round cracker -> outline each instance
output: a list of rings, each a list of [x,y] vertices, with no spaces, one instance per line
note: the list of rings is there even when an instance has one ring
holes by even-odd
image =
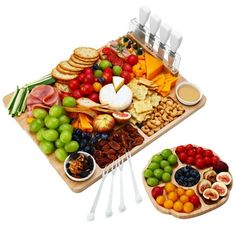
[[[99,58],[100,57],[93,58],[95,59],[90,59],[79,57],[75,54],[73,54],[74,58],[75,58],[83,63],[95,63]]]
[[[88,62],[83,61],[78,58],[73,54],[74,55],[71,55],[70,59],[74,62],[78,64],[86,65],[90,65],[94,62],[92,61],[93,62],[90,61],[86,61]]]
[[[78,76],[76,75],[74,75],[64,74],[60,72],[55,68],[54,68],[51,73],[54,78],[62,80],[69,80],[74,79]]]
[[[99,56],[99,54],[97,50],[93,48],[87,47],[78,47],[80,48],[76,48],[74,51],[74,54],[78,56],[80,58],[88,59],[92,59],[93,60]]]
[[[68,63],[68,61],[63,61],[59,63],[60,67],[65,70],[68,71],[74,72],[78,72],[82,70],[81,69],[77,67],[75,67]]]
[[[65,93],[71,93],[71,91],[68,85],[66,84],[64,84],[57,82],[56,81],[55,86],[57,89],[58,90]]]
[[[93,62],[92,64],[85,64],[87,65],[83,64],[80,64],[76,63],[70,59],[69,58],[68,63],[72,66],[78,68],[80,68],[82,70],[85,68],[92,67],[93,66]]]
[[[59,64],[56,68],[60,73],[72,75],[77,75],[80,73],[77,71],[78,72],[74,71],[70,71],[63,69]]]

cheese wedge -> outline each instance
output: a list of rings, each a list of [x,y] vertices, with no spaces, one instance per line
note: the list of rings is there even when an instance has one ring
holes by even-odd
[[[145,51],[145,55],[146,69],[147,79],[151,80],[156,76],[162,72],[164,67],[163,63],[160,59],[156,58],[148,53],[146,52]]]
[[[124,85],[124,78],[117,76],[113,76],[113,82],[112,80],[114,88],[116,92],[118,92],[120,88]]]

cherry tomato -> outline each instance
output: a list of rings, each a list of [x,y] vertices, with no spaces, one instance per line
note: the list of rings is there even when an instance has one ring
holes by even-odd
[[[195,194],[189,197],[189,201],[196,207],[198,207],[200,205],[200,201],[199,197]]]
[[[213,152],[210,150],[205,150],[205,156],[210,157],[214,156],[213,155]]]
[[[110,61],[112,64],[113,64],[117,57],[114,53],[112,53],[106,56],[106,60]]]
[[[194,149],[189,149],[187,152],[188,155],[191,156],[195,156],[195,154],[196,154]]]
[[[84,79],[84,83],[93,84],[94,82],[94,75],[92,74],[88,74],[90,73],[86,74]]]
[[[92,93],[91,96],[90,94],[88,98],[95,102],[99,102],[99,97],[98,93],[94,93],[96,92]]]
[[[94,90],[95,92],[99,92],[101,90],[102,86],[102,84],[98,82],[95,82],[93,85]]]
[[[78,79],[80,83],[84,83],[85,74],[83,73],[82,73],[78,75],[77,79]]]
[[[195,157],[197,159],[202,159],[204,157],[200,154],[196,154]]]
[[[72,91],[78,89],[80,85],[80,83],[78,79],[72,79],[71,81],[70,79],[69,86],[69,87]]]
[[[182,163],[186,163],[186,161],[188,157],[187,153],[183,152],[180,152],[182,153],[178,154],[179,159]]]
[[[60,98],[62,99],[67,96],[72,96],[72,94],[70,93],[68,93],[60,91],[59,94]]]
[[[109,67],[107,69],[106,67],[103,71],[103,73],[109,73],[113,75],[113,69]]]
[[[102,49],[102,53],[106,54],[104,55],[108,55],[111,54],[113,52],[111,48],[107,47],[105,47]]]
[[[89,74],[93,74],[93,72],[92,68],[85,68],[83,71],[83,72],[85,75]]]
[[[190,165],[194,165],[195,164],[195,160],[194,157],[190,156],[189,156],[186,161],[186,163]]]
[[[204,159],[197,159],[195,163],[195,164],[198,169],[202,169],[205,168],[205,164]]]
[[[81,92],[81,90],[77,89],[72,92],[72,96],[77,99],[82,97],[83,95]]]
[[[137,64],[138,62],[138,57],[135,55],[129,55],[127,58],[127,62],[131,65],[133,66]]]
[[[185,148],[182,144],[181,146],[178,146],[175,151],[177,154],[184,152],[185,152]]]
[[[212,165],[216,165],[219,161],[221,159],[217,156],[213,156],[212,159]]]
[[[107,72],[104,72],[102,76],[105,80],[105,84],[106,82],[107,84],[112,82],[112,77],[113,77],[111,73]]]
[[[210,157],[204,157],[205,166],[208,167],[212,166],[212,158]]]
[[[84,95],[88,95],[92,94],[93,90],[94,90],[92,85],[90,84],[84,83],[86,84],[82,84],[80,88],[81,89],[81,93]]]
[[[197,155],[198,154],[202,154],[204,150],[202,147],[197,147],[196,150]]]
[[[124,78],[125,82],[124,80],[125,84],[127,84],[131,81],[131,77],[130,73],[126,71],[121,71],[123,72],[119,75],[123,78]]]
[[[127,71],[131,73],[132,73],[132,66],[130,64],[126,63],[124,63],[122,67],[123,72],[124,71]]]
[[[123,63],[124,63],[122,59],[118,57],[111,63],[116,66],[121,66],[122,68]]]
[[[187,150],[193,149],[193,145],[191,144],[187,144],[189,145],[186,145],[185,149],[186,147],[186,151]]]

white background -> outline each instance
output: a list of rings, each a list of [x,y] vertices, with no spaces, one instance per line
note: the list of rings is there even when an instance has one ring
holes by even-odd
[[[97,209],[96,220],[91,223],[86,222],[86,218],[97,190],[99,182],[80,194],[72,193],[27,134],[8,116],[2,102],[0,106],[1,120],[0,138],[1,142],[0,187],[0,235],[88,235],[127,235],[220,235],[228,233],[235,229],[234,223],[235,205],[235,187],[231,192],[231,196],[227,203],[218,209],[199,217],[187,220],[181,220],[168,215],[162,214],[155,209],[149,200],[143,187],[141,175],[143,169],[152,154],[165,148],[188,143],[192,143],[211,148],[224,160],[230,165],[230,169],[234,176],[236,170],[235,163],[235,84],[235,59],[236,53],[235,44],[236,40],[235,27],[236,18],[234,1],[203,1],[176,0],[154,1],[144,0],[146,4],[166,22],[182,33],[184,38],[179,52],[182,56],[180,71],[188,80],[198,85],[203,91],[208,99],[206,106],[150,145],[133,157],[134,170],[143,199],[142,203],[138,205],[134,202],[129,170],[126,162],[124,170],[125,180],[125,198],[128,210],[122,214],[117,211],[119,193],[118,188],[118,181],[115,182],[114,214],[112,218],[106,219],[104,214],[107,201],[110,178],[108,178]],[[46,74],[60,61],[68,58],[74,48],[83,45],[98,48],[108,41],[124,34],[128,31],[128,24],[130,19],[138,15],[138,7],[144,2],[139,1],[80,1],[64,0],[52,1],[8,0],[0,3],[0,73],[1,79],[0,98],[14,90],[17,84],[21,86]]]

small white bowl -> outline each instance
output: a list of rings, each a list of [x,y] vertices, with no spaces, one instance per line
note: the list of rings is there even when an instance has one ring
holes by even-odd
[[[71,158],[71,156],[73,153],[69,155],[68,156],[64,162],[64,170],[68,178],[69,178],[74,181],[79,182],[80,182],[84,181],[88,179],[94,174],[96,167],[96,163],[94,158],[93,157],[93,156],[86,152],[80,151],[77,152],[78,156],[80,154],[86,155],[84,156],[89,157],[92,159],[93,163],[93,169],[89,175],[83,178],[77,178],[73,176],[68,173],[67,168],[66,166],[69,161]]]
[[[175,91],[176,95],[176,96],[179,101],[180,102],[185,105],[190,106],[197,104],[202,98],[203,95],[202,94],[201,90],[195,85],[191,83],[187,82],[183,82],[179,84],[178,84]],[[196,89],[199,93],[200,94],[198,99],[194,101],[189,101],[185,100],[179,96],[178,91],[182,86],[184,86],[185,85],[189,85]]]

